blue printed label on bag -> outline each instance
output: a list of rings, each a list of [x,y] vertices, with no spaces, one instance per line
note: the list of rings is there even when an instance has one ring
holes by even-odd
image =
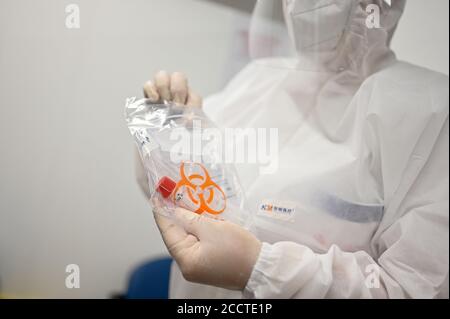
[[[294,202],[275,200],[268,199],[262,201],[259,206],[258,215],[264,216],[281,220],[286,221],[294,221],[294,218],[296,206]]]

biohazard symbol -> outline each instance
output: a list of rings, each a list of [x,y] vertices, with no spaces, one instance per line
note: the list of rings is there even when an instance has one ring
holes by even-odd
[[[194,211],[199,214],[206,213],[217,215],[222,213],[226,207],[226,197],[224,191],[211,178],[209,173],[203,165],[196,163],[188,164],[189,172],[186,172],[186,168],[185,163],[182,163],[180,167],[180,180],[177,184],[173,193],[175,197],[187,195],[187,196],[194,206],[195,210]]]

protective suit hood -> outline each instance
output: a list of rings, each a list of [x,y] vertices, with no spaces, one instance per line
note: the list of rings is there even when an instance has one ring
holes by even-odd
[[[306,69],[333,71],[351,70],[365,77],[382,68],[393,59],[394,55],[389,46],[394,33],[405,6],[405,0],[394,0],[390,5],[384,0],[284,0],[283,5],[284,17],[288,28],[291,41],[299,58],[299,68]]]

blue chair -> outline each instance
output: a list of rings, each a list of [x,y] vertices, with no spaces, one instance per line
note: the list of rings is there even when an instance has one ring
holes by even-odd
[[[132,273],[129,280],[128,289],[125,298],[130,299],[168,299],[170,270],[172,259],[168,257],[153,260],[145,263],[137,267]]]

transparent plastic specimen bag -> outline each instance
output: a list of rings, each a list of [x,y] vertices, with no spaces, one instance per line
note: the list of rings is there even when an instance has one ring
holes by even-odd
[[[147,99],[137,100],[133,98],[127,100],[125,112],[127,124],[130,132],[134,139],[146,172],[150,191],[152,198],[156,196],[163,204],[163,213],[170,217],[176,207],[180,207],[215,218],[227,220],[247,227],[252,220],[244,206],[244,193],[233,165],[216,159],[218,150],[222,146],[218,143],[205,143],[204,138],[212,132],[218,131],[214,124],[209,120],[200,108],[178,105],[170,103],[160,104],[153,104]]]

